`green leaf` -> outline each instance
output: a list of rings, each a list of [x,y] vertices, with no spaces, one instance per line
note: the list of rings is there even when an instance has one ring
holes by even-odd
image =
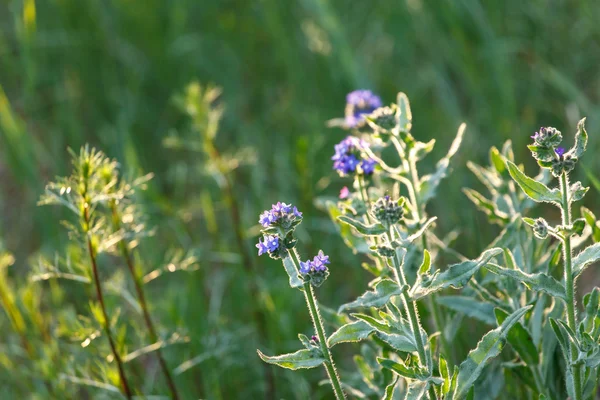
[[[561,192],[557,189],[549,189],[546,185],[531,178],[526,175],[513,163],[507,160],[507,166],[510,174],[513,179],[521,188],[528,197],[537,202],[547,202],[557,204],[559,204],[561,200]]]
[[[385,342],[394,349],[404,352],[412,352],[417,350],[415,341],[407,321],[402,321],[395,326],[389,325],[370,316],[362,314],[351,314],[356,318],[361,320],[370,325],[375,331],[377,337]],[[427,338],[426,334],[422,333],[423,339]]]
[[[395,372],[399,375],[405,378],[412,379],[418,379],[422,378],[419,373],[418,369],[414,368],[410,368],[403,364],[404,363],[399,363],[393,360],[379,357],[377,359],[378,363],[382,365],[382,367],[391,370]]]
[[[375,285],[374,291],[368,291],[354,301],[343,305],[338,310],[339,313],[343,312],[344,310],[363,307],[376,307],[378,308],[383,306],[388,302],[391,297],[399,295],[402,293],[402,288],[399,287],[397,283],[389,279],[383,279]]]
[[[535,346],[532,338],[528,331],[523,326],[520,322],[517,322],[509,332],[508,331],[507,339],[513,348],[525,363],[529,366],[536,366],[539,362],[539,355]],[[497,308],[494,311],[498,324],[502,324],[510,314],[501,309]]]
[[[466,296],[436,296],[436,302],[442,306],[476,319],[490,325],[496,325],[496,320],[494,317],[494,307],[491,303],[477,301],[476,299]]]
[[[489,154],[490,164],[495,168],[499,175],[501,175],[506,171],[506,167],[504,159],[497,148],[493,146],[490,149]]]
[[[571,185],[569,192],[570,192],[570,200],[573,202],[581,200],[589,190],[589,187],[583,187],[581,183],[581,182],[578,181]]]
[[[595,287],[592,291],[584,296],[584,303],[586,312],[585,317],[582,323],[586,332],[592,332],[594,322],[598,315],[600,304],[600,288]]]
[[[454,400],[458,400],[466,398],[470,389],[481,374],[486,364],[490,359],[499,355],[505,343],[506,337],[510,330],[532,306],[526,306],[509,315],[499,327],[487,333],[483,337],[474,350],[470,351],[465,361],[460,364],[459,371],[456,382],[456,389],[452,398]]]
[[[365,240],[365,238],[360,236],[354,235],[350,226],[350,225],[343,223],[338,223],[337,218],[342,215],[336,204],[332,201],[327,201],[326,206],[329,214],[336,228],[339,232],[344,242],[348,247],[352,249],[354,253],[370,253],[369,247]]]
[[[495,223],[503,224],[509,222],[509,215],[499,210],[494,202],[486,198],[478,192],[472,189],[466,188],[461,189],[469,199],[475,204],[478,209],[488,215],[490,222]]]
[[[419,268],[418,272],[420,275],[425,274],[429,272],[431,267],[431,257],[429,252],[426,248],[423,251],[423,261],[420,267]]]
[[[327,341],[328,346],[331,347],[335,346],[336,344],[348,342],[357,342],[366,339],[375,329],[364,321],[360,320],[342,326],[337,330],[331,334]]]
[[[583,118],[578,122],[577,127],[577,132],[575,136],[575,143],[573,147],[569,150],[568,154],[572,155],[573,157],[578,158],[582,156],[585,151],[587,145],[588,137],[587,132],[585,128],[585,124],[586,118]]]
[[[347,224],[354,228],[360,233],[364,235],[377,235],[387,232],[386,228],[380,223],[375,224],[367,225],[360,221],[345,215],[338,216],[338,220]]]
[[[411,291],[411,298],[415,300],[448,287],[459,288],[463,287],[476,272],[483,266],[489,262],[491,258],[501,253],[503,249],[497,248],[492,248],[483,252],[478,259],[465,261],[457,264],[451,265],[448,269],[441,273],[438,270],[429,281],[424,281],[420,275],[417,280]]]
[[[259,349],[257,352],[261,359],[265,362],[279,366],[283,368],[294,370],[301,369],[305,369],[318,367],[326,361],[322,356],[315,356],[314,352],[304,349],[296,352],[272,357],[266,356]]]
[[[577,278],[585,269],[588,265],[594,263],[600,259],[600,243],[594,243],[586,248],[575,257],[572,261],[573,267],[572,266],[573,279]]]
[[[429,387],[429,381],[424,381],[414,380],[409,383],[408,391],[406,395],[405,400],[417,400],[428,399],[426,394]]]
[[[596,216],[587,208],[582,206],[581,209],[581,213],[590,227],[592,228],[592,237],[595,243],[596,242],[600,242],[600,228],[597,223],[596,218]]]
[[[445,395],[449,392],[451,383],[451,378],[450,373],[447,362],[443,355],[441,353],[439,356],[439,370],[440,374],[444,381],[441,388],[442,393]]]
[[[412,116],[409,99],[405,93],[400,92],[397,96],[397,104],[400,110],[399,117],[399,123],[400,131],[406,132],[410,132],[412,127]]]
[[[438,162],[436,166],[436,171],[432,174],[423,177],[419,190],[419,194],[422,204],[426,204],[428,200],[434,197],[437,188],[442,179],[446,176],[452,157],[454,156],[460,147],[466,126],[463,122],[459,127],[457,135],[452,143],[447,155]]]
[[[511,269],[503,268],[495,264],[488,264],[486,268],[493,273],[511,278],[525,285],[531,290],[538,291],[542,291],[554,297],[565,299],[565,289],[563,285],[554,278],[544,273],[527,274],[519,269]]]
[[[283,265],[289,277],[289,283],[292,288],[298,288],[303,286],[303,282],[300,278],[294,262],[291,257],[291,255],[282,258]]]
[[[400,376],[395,376],[394,380],[388,385],[386,387],[384,392],[384,396],[380,399],[383,400],[393,400],[396,387],[399,377]]]

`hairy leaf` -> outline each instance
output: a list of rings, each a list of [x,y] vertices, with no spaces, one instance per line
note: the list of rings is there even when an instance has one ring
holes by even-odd
[[[261,359],[265,362],[279,366],[283,368],[294,370],[301,369],[305,369],[318,367],[326,361],[322,356],[316,356],[313,351],[304,349],[293,353],[270,357],[265,355],[258,349],[257,352]]]
[[[513,163],[507,160],[506,162],[510,174],[513,179],[518,184],[528,197],[537,202],[547,202],[557,204],[561,202],[561,195],[559,189],[549,189],[546,185],[531,178],[526,175]]]
[[[459,127],[458,132],[446,156],[439,161],[436,166],[436,171],[432,174],[423,177],[419,192],[421,201],[424,205],[429,200],[434,197],[437,188],[442,179],[446,176],[452,157],[456,154],[462,142],[463,135],[467,125],[463,123]]]
[[[347,224],[354,228],[360,233],[364,235],[377,235],[387,232],[386,228],[380,223],[375,224],[367,225],[360,221],[356,219],[349,217],[345,215],[338,216],[338,220]]]
[[[539,364],[539,355],[535,345],[534,345],[533,340],[527,329],[525,329],[521,323],[517,322],[512,329],[508,332],[507,339],[509,343],[525,363],[530,366],[534,366]],[[497,308],[494,311],[498,324],[502,324],[510,314],[501,309]]]
[[[573,258],[572,263],[572,271],[574,279],[578,277],[584,270],[588,265],[597,261],[600,260],[600,243],[594,243],[586,248],[575,257]]]
[[[578,122],[577,127],[577,131],[575,137],[575,143],[573,147],[569,150],[568,154],[573,155],[571,156],[578,158],[582,156],[585,151],[587,145],[588,137],[587,132],[585,128],[585,124],[586,118],[583,118]]]
[[[391,297],[399,295],[402,293],[402,288],[399,287],[397,283],[389,279],[384,279],[377,283],[373,291],[368,291],[354,301],[340,306],[338,312],[343,312],[344,310],[363,307],[382,307],[388,302]]]
[[[426,394],[430,383],[427,381],[412,380],[409,385],[408,390],[406,395],[405,400],[417,400],[428,399]]]
[[[464,399],[475,382],[480,375],[487,362],[492,358],[500,354],[505,342],[508,332],[532,306],[526,306],[509,315],[499,327],[489,332],[483,337],[474,350],[470,351],[466,360],[461,363],[456,382],[456,389],[452,398],[456,400]]]
[[[384,395],[381,400],[393,400],[394,396],[395,389],[396,389],[399,376],[395,376],[393,381],[385,387]]]
[[[485,251],[477,259],[467,261],[452,265],[446,270],[440,273],[436,273],[429,282],[423,281],[420,277],[411,290],[411,297],[415,300],[448,287],[460,288],[464,286],[475,273],[483,266],[489,262],[491,258],[501,253],[503,249],[497,248],[493,248]]]
[[[529,274],[517,269],[511,269],[503,268],[495,264],[488,264],[485,268],[496,274],[505,276],[513,279],[525,285],[531,290],[538,291],[542,291],[554,297],[565,299],[565,289],[563,285],[554,278],[544,273]]]
[[[389,359],[378,357],[377,360],[382,366],[384,368],[391,370],[395,372],[399,375],[405,378],[412,379],[420,379],[421,377],[418,370],[419,369],[407,367],[405,364],[396,362],[396,361]]]
[[[352,342],[357,342],[366,339],[375,329],[364,321],[360,320],[353,322],[349,323],[341,327],[333,333],[330,336],[327,341],[329,347],[332,347],[339,343]]]
[[[436,301],[442,306],[476,319],[490,325],[496,325],[496,320],[494,317],[494,307],[491,303],[477,301],[476,299],[466,296],[437,296]]]
[[[303,282],[300,278],[294,262],[290,254],[282,259],[284,267],[289,277],[289,283],[292,288],[298,288],[303,286]]]

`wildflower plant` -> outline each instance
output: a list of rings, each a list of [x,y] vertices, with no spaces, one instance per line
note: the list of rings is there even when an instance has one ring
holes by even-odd
[[[296,249],[297,241],[294,236],[294,230],[301,222],[303,217],[296,207],[286,203],[278,202],[260,215],[259,222],[262,226],[263,239],[259,239],[257,246],[259,255],[267,254],[272,258],[281,259],[284,267],[289,277],[289,283],[292,288],[297,288],[303,292],[314,329],[315,334],[310,339],[305,335],[299,333],[299,340],[306,348],[293,353],[276,356],[266,356],[258,349],[258,353],[262,360],[268,363],[293,370],[305,368],[313,368],[324,365],[337,400],[346,398],[328,344],[324,326],[316,296],[315,288],[320,287],[329,275],[328,265],[330,264],[329,256],[325,255],[322,250],[311,260],[302,261]]]
[[[560,253],[549,262],[546,270],[536,271],[532,274],[520,270],[517,264],[508,269],[493,264],[488,267],[492,272],[512,278],[525,285],[529,290],[546,293],[557,305],[547,314],[547,323],[555,337],[544,335],[544,349],[557,342],[564,358],[563,382],[567,397],[575,400],[590,398],[597,390],[600,347],[599,342],[600,334],[596,326],[598,322],[598,288],[583,296],[584,310],[583,318],[578,310],[575,292],[577,279],[588,265],[600,259],[600,247],[597,242],[574,254],[574,249],[582,245],[596,226],[593,217],[588,225],[585,216],[590,217],[589,213],[584,210],[584,217],[573,219],[572,205],[584,197],[588,189],[579,182],[570,183],[570,175],[586,149],[588,137],[585,127],[585,118],[578,123],[573,146],[567,150],[562,146],[563,136],[556,128],[542,127],[532,138],[534,143],[528,146],[534,158],[542,169],[548,170],[558,181],[558,187],[550,188],[546,182],[529,177],[512,161],[506,159],[506,165],[511,177],[531,200],[540,203],[549,203],[560,209],[561,223],[554,225],[541,218],[523,217],[523,221],[530,226],[536,238],[545,241],[554,239],[560,247]],[[565,391],[561,385],[554,391],[545,392],[543,386],[539,388],[541,395],[551,398],[563,398]],[[561,258],[562,279],[558,280],[551,274]],[[544,300],[540,297],[534,307],[543,309],[538,303]],[[552,356],[549,351],[544,351],[542,357]]]
[[[451,160],[459,148],[465,127],[463,123],[447,155],[438,162],[433,173],[420,177],[417,165],[433,148],[435,141],[421,142],[412,135],[412,116],[408,99],[401,92],[395,105],[382,107],[378,97],[367,91],[357,91],[348,96],[346,110],[346,127],[351,134],[334,147],[333,168],[343,180],[350,180],[352,189],[346,186],[341,189],[338,203],[324,202],[347,245],[370,261],[362,266],[374,275],[369,290],[355,300],[339,307],[338,314],[345,323],[326,339],[311,305],[313,286],[320,286],[328,275],[327,258],[320,254],[312,260],[303,262],[297,256],[292,227],[285,229],[279,226],[273,212],[276,207],[260,215],[264,236],[257,245],[259,253],[282,259],[292,287],[303,287],[321,347],[321,352],[315,354],[309,341],[301,339],[307,348],[299,352],[276,357],[268,357],[259,352],[263,360],[287,368],[295,369],[320,365],[333,366],[329,348],[345,342],[364,342],[368,353],[355,357],[359,375],[349,375],[342,385],[336,375],[327,369],[336,395],[340,399],[338,385],[354,397],[376,396],[387,399],[403,395],[408,399],[461,399],[473,396],[473,385],[481,376],[488,361],[499,355],[509,335],[522,317],[532,308],[529,303],[501,316],[495,328],[488,332],[462,363],[454,366],[452,352],[444,329],[450,322],[441,312],[435,298],[439,292],[448,288],[460,289],[466,286],[477,273],[503,255],[503,248],[490,247],[473,260],[459,255],[460,262],[443,268],[435,264],[440,252],[458,255],[431,231],[437,218],[426,216],[426,205],[434,196],[441,180],[447,175]],[[424,303],[434,321],[428,334],[420,316],[419,303]],[[395,159],[391,161],[385,153],[388,147],[394,151]],[[364,123],[348,123],[360,118]]]

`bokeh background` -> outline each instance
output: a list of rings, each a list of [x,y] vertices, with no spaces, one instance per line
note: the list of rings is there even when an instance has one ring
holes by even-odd
[[[373,89],[389,104],[401,90],[411,98],[415,137],[437,140],[436,149],[424,165],[431,167],[445,152],[462,121],[468,123],[464,145],[455,160],[453,174],[444,181],[428,212],[439,217],[439,233],[460,229],[456,247],[470,257],[479,254],[498,232],[465,198],[461,187],[481,188],[465,165],[468,160],[486,164],[489,147],[511,139],[517,156],[532,172],[535,167],[525,146],[539,125],[554,125],[570,138],[580,117],[587,116],[591,151],[583,158],[579,178],[593,185],[600,158],[593,156],[598,149],[600,78],[600,8],[595,0],[420,1],[262,0],[258,1],[134,0],[1,0],[0,11],[0,232],[5,248],[16,256],[8,276],[23,285],[40,256],[50,257],[68,246],[68,238],[59,221],[67,215],[54,208],[35,206],[48,181],[70,171],[67,147],[77,149],[86,142],[119,160],[125,173],[155,175],[143,197],[145,211],[157,234],[139,245],[148,271],[161,265],[178,249],[197,258],[188,271],[177,271],[147,285],[162,332],[181,331],[190,337],[189,343],[174,345],[165,352],[172,368],[188,363],[175,379],[188,398],[262,398],[275,392],[277,398],[326,398],[329,388],[318,385],[323,371],[289,372],[272,367],[273,381],[269,385],[255,348],[271,354],[296,350],[298,333],[310,334],[310,322],[300,295],[288,288],[286,275],[278,262],[254,256],[258,214],[277,200],[292,202],[306,214],[299,234],[304,254],[323,248],[332,258],[331,279],[319,290],[322,304],[333,309],[364,291],[368,277],[357,258],[345,248],[328,216],[315,205],[315,197],[336,195],[347,182],[331,171],[332,147],[347,134],[339,128],[326,128],[326,121],[343,115],[346,93],[357,88]],[[223,89],[214,105],[224,107],[212,157],[200,143],[207,138],[202,124],[192,122],[180,97],[193,81]],[[352,366],[349,347],[334,350],[343,370]],[[593,187],[585,201],[594,211],[599,187]],[[88,302],[72,293],[64,286],[67,300]],[[12,385],[5,370],[1,385]]]

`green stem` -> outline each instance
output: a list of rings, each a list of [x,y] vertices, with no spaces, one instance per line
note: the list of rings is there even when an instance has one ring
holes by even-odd
[[[576,300],[574,294],[575,289],[572,272],[572,254],[571,239],[568,233],[563,240],[564,273],[565,285],[565,291],[567,311],[567,321],[569,326],[573,332],[577,332]],[[569,182],[567,173],[565,171],[560,178],[560,186],[562,198],[561,210],[562,222],[563,226],[567,226],[571,225],[571,212],[569,196]],[[582,400],[581,370],[579,366],[573,366],[573,375],[575,390],[575,400]],[[577,349],[574,343],[571,343],[570,350],[571,361],[574,362],[577,358]]]
[[[346,397],[342,389],[341,382],[336,370],[330,350],[327,344],[327,339],[316,299],[316,295],[312,286],[309,282],[305,282],[303,291],[309,310],[310,315],[321,347],[321,350],[325,359],[324,365],[335,394],[337,400],[344,400]],[[295,249],[290,253],[297,270],[299,266],[299,258]]]
[[[428,306],[432,314],[434,325],[434,329],[440,333],[440,343],[445,355],[449,360],[453,360],[453,353],[444,334],[443,326],[444,326],[440,310],[436,301],[437,294],[433,293],[427,299]],[[413,215],[415,220],[420,221],[422,216],[422,207],[418,191],[419,183],[419,179],[415,161],[411,158],[408,163],[408,167],[411,178],[412,188],[409,189],[409,193],[413,207]],[[423,251],[428,248],[428,243],[426,233],[423,233],[421,239]]]
[[[124,239],[119,242],[119,249],[126,263],[134,284],[138,299],[142,312],[146,327],[150,336],[150,340],[154,343],[158,343],[158,336],[150,315],[144,291],[142,285],[142,277],[136,273],[134,260]],[[179,400],[179,395],[173,379],[159,346],[156,351],[157,358],[168,385],[172,399]],[[121,219],[115,201],[111,201],[110,206],[112,214],[113,228],[116,232],[121,229]]]
[[[366,211],[365,215],[366,217],[367,223],[371,224],[372,223],[371,219],[369,215],[369,211],[371,207],[370,201],[368,197],[368,193],[365,188],[363,175],[357,176],[356,179],[358,183],[360,195],[363,202],[367,210]]]

